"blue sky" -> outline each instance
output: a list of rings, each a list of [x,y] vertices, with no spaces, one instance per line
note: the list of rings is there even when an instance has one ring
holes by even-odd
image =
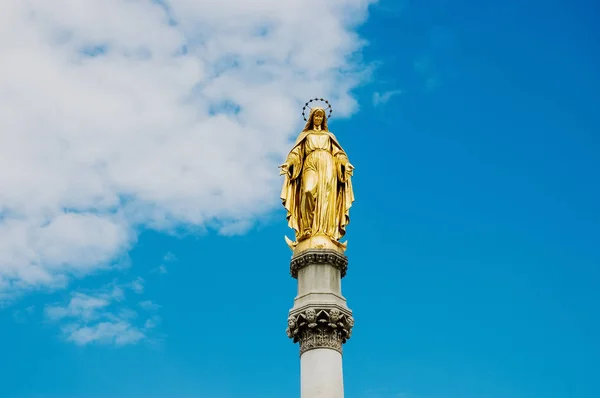
[[[361,51],[363,62],[374,68],[371,76],[351,92],[360,108],[348,118],[331,119],[330,126],[356,166],[354,184],[356,199],[348,229],[349,270],[342,289],[357,320],[353,336],[344,349],[345,388],[347,398],[595,398],[600,396],[600,231],[600,137],[600,121],[595,111],[600,100],[598,5],[590,1],[515,1],[492,2],[431,0],[418,2],[383,0],[371,6],[367,20],[357,31],[369,44]],[[276,206],[251,219],[252,227],[232,236],[201,227],[186,229],[185,222],[170,227],[171,233],[139,227],[138,234],[111,262],[117,266],[74,277],[61,287],[30,289],[0,309],[1,328],[0,398],[99,398],[278,397],[299,395],[299,350],[285,335],[286,318],[295,294],[295,281],[288,275],[290,253],[282,237],[288,232],[283,209]],[[109,343],[81,341],[83,334],[69,334],[67,318],[78,316],[84,323],[99,315],[123,327]],[[86,316],[74,303],[76,297],[99,300]]]

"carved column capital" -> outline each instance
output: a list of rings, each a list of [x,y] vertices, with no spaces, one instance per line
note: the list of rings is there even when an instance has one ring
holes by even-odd
[[[334,250],[326,249],[310,249],[302,252],[292,258],[290,265],[290,273],[292,277],[297,279],[299,270],[311,264],[325,264],[330,265],[340,270],[342,279],[346,274],[348,267],[348,260],[346,256]]]
[[[289,338],[293,339],[294,343],[300,342],[300,355],[309,350],[319,348],[327,348],[336,350],[342,354],[342,346],[351,336],[354,323],[354,318],[349,310],[341,310],[337,308],[328,308],[310,307],[299,312],[291,313],[288,319],[288,327],[286,331]]]

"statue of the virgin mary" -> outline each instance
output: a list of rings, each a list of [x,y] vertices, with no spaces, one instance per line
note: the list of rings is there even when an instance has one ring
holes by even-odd
[[[333,134],[328,131],[326,111],[319,106],[311,109],[306,125],[299,135],[284,164],[280,165],[281,175],[285,176],[281,196],[283,205],[287,211],[288,226],[295,231],[297,241],[286,240],[291,249],[297,251],[312,248],[331,248],[343,252],[347,244],[338,242],[344,236],[349,220],[349,210],[354,200],[351,178],[354,168],[349,162],[347,155]]]

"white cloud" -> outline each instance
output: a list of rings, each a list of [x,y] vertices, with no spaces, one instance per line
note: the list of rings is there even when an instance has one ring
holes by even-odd
[[[162,320],[159,316],[154,316],[146,320],[145,324],[144,322],[144,328],[147,330],[155,329]]]
[[[125,298],[125,293],[122,287],[118,286],[114,285],[116,286],[112,286],[112,289],[110,293],[111,298],[115,300],[116,301],[123,301]]]
[[[171,252],[167,252],[164,256],[163,260],[166,262],[172,262],[177,261],[177,257],[172,253]]]
[[[138,294],[140,294],[144,292],[144,279],[140,277],[139,277],[134,281],[132,282],[131,287],[134,292]]]
[[[118,319],[127,320],[132,320],[137,318],[138,316],[137,312],[131,309],[127,308],[122,308],[118,311],[117,316]]]
[[[50,321],[59,324],[63,337],[67,340],[79,345],[84,345],[92,343],[122,345],[135,343],[148,337],[148,333],[160,323],[160,316],[153,315],[146,319],[138,321],[139,316],[136,311],[121,304],[125,297],[121,287],[108,285],[98,290],[86,293],[80,292],[72,292],[66,305],[54,304],[45,307],[45,317]],[[147,311],[157,312],[160,306],[150,301],[140,302],[141,307]]]
[[[162,260],[168,263],[172,263],[178,261],[177,257],[172,253],[167,251]],[[163,264],[161,264],[161,265],[153,269],[149,272],[153,273],[166,274],[168,273],[167,267]]]
[[[70,278],[118,264],[134,243],[141,227],[169,231],[179,228],[216,228],[226,234],[245,232],[255,218],[277,206],[280,181],[276,167],[299,128],[299,103],[315,95],[328,97],[335,105],[335,116],[348,115],[357,107],[349,92],[363,77],[351,59],[362,43],[353,28],[365,19],[370,0],[202,1],[173,0],[164,2],[116,0],[5,0],[0,3],[0,145],[0,302],[35,287],[63,288]]]
[[[79,327],[76,325],[70,325],[64,328],[64,331],[67,335],[67,340],[75,343],[79,345],[85,345],[91,343],[97,343],[121,345],[136,343],[145,337],[144,333],[127,322],[101,322],[91,326],[85,326]]]
[[[168,273],[168,270],[166,266],[165,265],[161,265],[157,267],[150,270],[152,271],[149,272],[153,273],[166,274]]]
[[[47,306],[45,310],[46,316],[51,320],[61,320],[65,318],[77,318],[83,321],[89,321],[97,319],[101,315],[101,310],[109,306],[111,303],[110,296],[103,294],[96,296],[92,296],[82,293],[73,293],[68,305],[66,307],[60,306]]]
[[[372,102],[374,106],[377,106],[382,105],[386,103],[394,96],[402,94],[404,92],[401,90],[392,90],[381,93],[376,91],[373,95]]]
[[[141,308],[147,311],[157,311],[160,307],[161,306],[149,300],[144,300],[146,301],[141,301],[139,304]]]

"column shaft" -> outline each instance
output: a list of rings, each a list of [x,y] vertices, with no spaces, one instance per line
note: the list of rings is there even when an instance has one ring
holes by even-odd
[[[319,348],[307,351],[301,355],[301,398],[344,398],[342,359],[342,354],[336,350],[324,348]]]

